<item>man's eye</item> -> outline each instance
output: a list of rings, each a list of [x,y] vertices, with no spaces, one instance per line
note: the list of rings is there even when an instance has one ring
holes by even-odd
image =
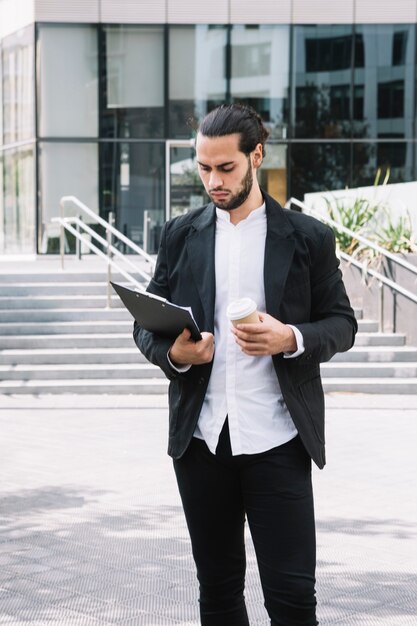
[[[228,173],[234,170],[232,169],[234,168],[223,168],[222,171],[226,173]]]

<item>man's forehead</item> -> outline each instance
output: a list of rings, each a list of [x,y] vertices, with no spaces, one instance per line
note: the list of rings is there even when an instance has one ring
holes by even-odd
[[[239,147],[240,139],[240,135],[237,133],[215,137],[205,136],[198,132],[196,140],[196,149],[197,157],[200,161],[199,157],[213,159],[213,158],[228,161],[232,157],[235,159],[245,155],[240,151]]]

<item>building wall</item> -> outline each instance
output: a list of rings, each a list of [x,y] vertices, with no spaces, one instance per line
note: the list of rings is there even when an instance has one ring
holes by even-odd
[[[100,21],[104,23],[118,22],[131,23],[238,23],[255,24],[282,23],[407,23],[417,21],[417,0],[377,0],[291,0],[212,0],[208,2],[194,2],[190,11],[190,0],[70,0],[35,0],[35,20],[40,21]]]
[[[134,23],[138,24],[161,23],[183,24],[190,23],[226,24],[230,23],[261,24],[362,23],[413,23],[417,21],[417,0],[349,0],[210,0],[210,2],[194,2],[190,11],[190,0],[0,0],[0,38],[21,28],[34,21],[45,22],[108,23]]]

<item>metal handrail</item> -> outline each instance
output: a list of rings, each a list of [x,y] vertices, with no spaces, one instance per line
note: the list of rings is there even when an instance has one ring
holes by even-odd
[[[363,274],[368,274],[377,280],[380,286],[379,311],[379,331],[383,333],[384,327],[384,300],[383,287],[386,286],[390,288],[393,295],[393,310],[392,314],[393,320],[393,332],[396,333],[396,295],[399,294],[415,304],[417,304],[417,295],[406,289],[391,279],[370,267],[367,263],[359,261],[357,258],[342,251],[338,251],[338,256],[349,264],[361,270]],[[409,263],[400,257],[394,255],[385,249],[359,234],[346,227],[327,216],[307,206],[296,198],[290,198],[284,206],[289,209],[292,203],[299,207],[306,213],[319,220],[350,236],[363,244],[367,247],[377,251],[387,259],[399,265],[417,275],[417,267]]]
[[[132,250],[146,259],[151,265],[153,270],[155,266],[155,259],[127,237],[108,222],[102,218],[74,196],[65,196],[60,199],[61,217],[64,220],[64,210],[65,204],[70,202],[74,204],[84,212],[95,220],[99,224],[101,225],[114,236],[126,245]]]
[[[110,284],[111,278],[111,268],[115,269],[130,283],[138,290],[145,291],[144,285],[138,281],[127,271],[111,257],[115,256],[129,266],[134,272],[142,277],[147,285],[151,279],[151,275],[143,270],[117,248],[112,242],[113,237],[120,241],[133,251],[145,259],[150,264],[152,273],[156,264],[154,258],[147,253],[112,225],[111,219],[107,222],[74,196],[64,196],[60,202],[60,217],[52,218],[52,222],[59,224],[61,229],[60,244],[61,265],[64,270],[65,247],[64,242],[64,235],[65,229],[75,237],[79,259],[82,253],[81,245],[85,245],[90,251],[106,261],[107,265],[107,307],[111,306],[112,289]],[[64,217],[65,204],[69,202],[74,203],[77,207],[105,229],[106,238],[102,237],[96,231],[83,221],[82,216],[74,217]],[[85,234],[89,235],[91,239],[100,244],[107,251],[107,255],[91,241],[85,238]]]
[[[63,220],[60,218],[52,218],[52,221],[58,223],[72,234],[98,256],[102,258],[124,276],[132,284],[141,291],[145,291],[143,285],[134,279],[129,273],[125,271],[114,261],[105,254],[91,242],[84,238],[81,233],[72,226],[72,222],[77,223],[81,220],[77,218],[64,218]],[[92,231],[100,243],[105,240]],[[123,255],[113,246],[111,246],[112,252],[118,252],[123,258]],[[137,267],[134,270],[144,275]],[[151,278],[147,274],[146,278]],[[125,259],[123,260],[127,261],[129,260]]]

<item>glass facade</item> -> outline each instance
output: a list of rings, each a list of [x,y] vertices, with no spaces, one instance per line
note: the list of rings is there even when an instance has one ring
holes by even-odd
[[[167,216],[189,211],[207,201],[196,173],[193,149],[185,142],[193,136],[199,119],[221,102],[246,102],[258,109],[270,131],[266,157],[259,175],[262,186],[283,204],[291,195],[302,199],[307,192],[373,184],[378,171],[392,183],[416,180],[416,24],[263,25],[115,25],[47,23],[26,28],[0,41],[0,254],[52,252],[56,233],[50,219],[59,213],[59,198],[72,194],[106,218],[113,211],[119,229],[150,252],[156,252],[161,227]]]
[[[143,246],[145,241],[144,224],[147,215],[146,228],[148,228],[147,241],[148,250],[155,252],[158,246],[160,230],[165,220],[165,144],[161,142],[129,142],[104,142],[100,144],[100,202],[103,218],[108,219],[109,211],[115,214],[117,228],[138,245]]]
[[[38,71],[37,81],[38,87],[38,133],[40,137],[53,138],[65,137],[69,138],[98,137],[98,57],[96,28],[91,26],[55,25],[42,25],[39,29],[37,45]]]
[[[228,27],[224,26],[214,26],[199,25],[195,26],[174,26],[169,28],[168,61],[169,66],[168,77],[168,136],[173,139],[189,138],[196,124],[196,120],[200,119],[211,109],[227,100],[227,69]]]
[[[29,27],[6,38],[1,42],[0,53],[0,94],[2,102],[0,106],[0,121],[1,125],[0,138],[0,254],[33,254],[36,249],[36,235],[35,134],[34,27]]]
[[[98,144],[90,142],[64,142],[40,141],[38,147],[38,152],[39,226],[39,248],[44,251],[49,251],[50,240],[58,237],[58,227],[51,223],[51,219],[60,214],[60,198],[65,195],[74,195],[90,208],[98,213]],[[69,217],[71,208],[67,208],[66,216]],[[50,251],[56,251],[56,247]]]
[[[106,26],[100,33],[100,75],[101,79],[100,92],[101,101],[100,136],[104,138],[138,139],[161,138],[165,137],[164,120],[164,27]]]

